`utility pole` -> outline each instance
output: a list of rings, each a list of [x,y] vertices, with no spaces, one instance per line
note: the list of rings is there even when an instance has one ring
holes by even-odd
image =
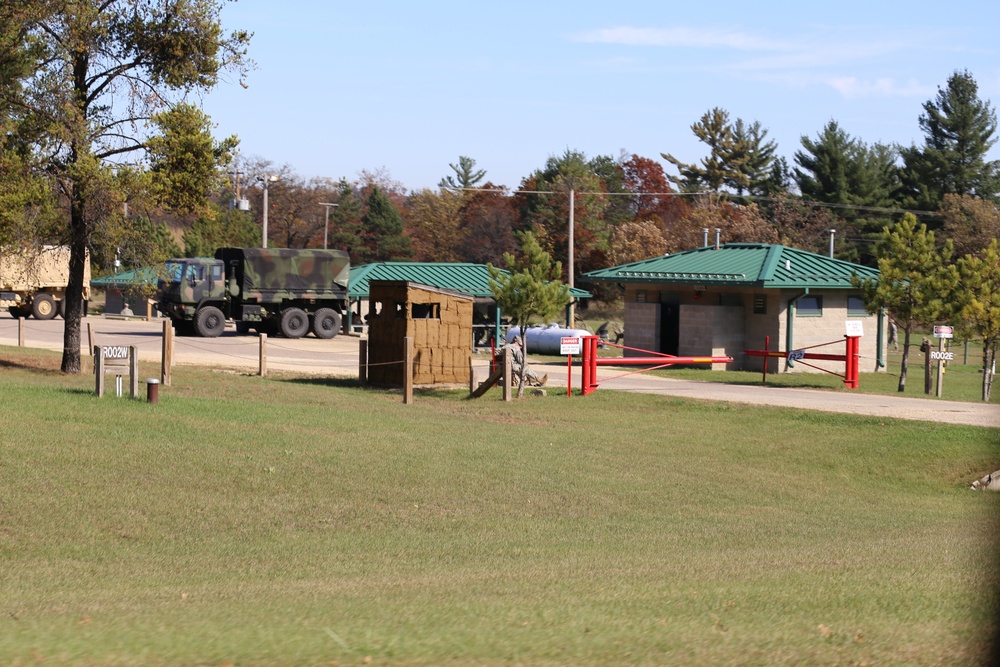
[[[323,243],[323,249],[327,249],[328,245],[328,238],[329,216],[330,208],[335,208],[340,205],[336,203],[325,203],[321,202],[320,205],[325,207],[325,221]]]

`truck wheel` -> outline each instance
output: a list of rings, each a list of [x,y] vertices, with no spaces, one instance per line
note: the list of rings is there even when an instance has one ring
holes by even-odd
[[[28,317],[30,314],[30,309],[26,309],[16,306],[9,306],[8,311],[13,318],[19,319]]]
[[[65,319],[66,303],[65,298],[57,301],[57,313],[60,318]]]
[[[313,318],[313,332],[316,337],[322,339],[332,339],[340,331],[342,319],[340,314],[334,310],[329,308],[322,308],[317,310]]]
[[[290,339],[300,338],[308,332],[309,324],[309,318],[302,309],[295,307],[284,309],[281,316],[280,330],[283,336]]]
[[[219,308],[212,306],[205,306],[196,313],[194,320],[194,329],[198,336],[203,337],[217,337],[223,332],[225,325],[225,318],[222,312]]]
[[[36,294],[32,301],[31,310],[33,317],[39,320],[49,320],[54,318],[56,314],[56,306],[55,301],[51,295],[43,293]]]

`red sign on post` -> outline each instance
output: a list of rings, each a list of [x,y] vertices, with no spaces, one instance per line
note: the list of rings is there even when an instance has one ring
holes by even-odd
[[[936,338],[954,338],[954,327],[949,325],[935,325],[933,329],[933,336]]]
[[[567,396],[571,396],[572,376],[572,356],[580,354],[581,348],[581,339],[578,337],[561,337],[560,342],[560,354],[567,355]]]
[[[579,337],[562,337],[560,340],[560,355],[576,355],[580,354],[581,345],[581,341]]]

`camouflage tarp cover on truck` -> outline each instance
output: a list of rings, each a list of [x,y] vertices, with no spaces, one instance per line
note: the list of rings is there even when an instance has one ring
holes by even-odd
[[[349,254],[339,250],[306,250],[243,248],[219,248],[214,257],[223,261],[227,272],[236,259],[236,277],[242,300],[258,300],[262,302],[273,302],[283,294],[301,298],[307,294],[316,298],[345,298],[349,280]]]

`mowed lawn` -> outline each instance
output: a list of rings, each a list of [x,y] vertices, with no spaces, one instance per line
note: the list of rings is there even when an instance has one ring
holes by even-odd
[[[495,390],[474,402],[455,392],[418,393],[415,405],[403,406],[399,393],[358,388],[348,381],[247,375],[179,366],[156,404],[94,395],[92,375],[62,376],[54,354],[0,348],[0,396],[5,416],[0,443],[0,665],[846,665],[970,665],[983,663],[997,599],[998,495],[969,491],[970,480],[1000,467],[999,430],[690,401],[601,390],[589,397],[553,395],[504,404]]]

